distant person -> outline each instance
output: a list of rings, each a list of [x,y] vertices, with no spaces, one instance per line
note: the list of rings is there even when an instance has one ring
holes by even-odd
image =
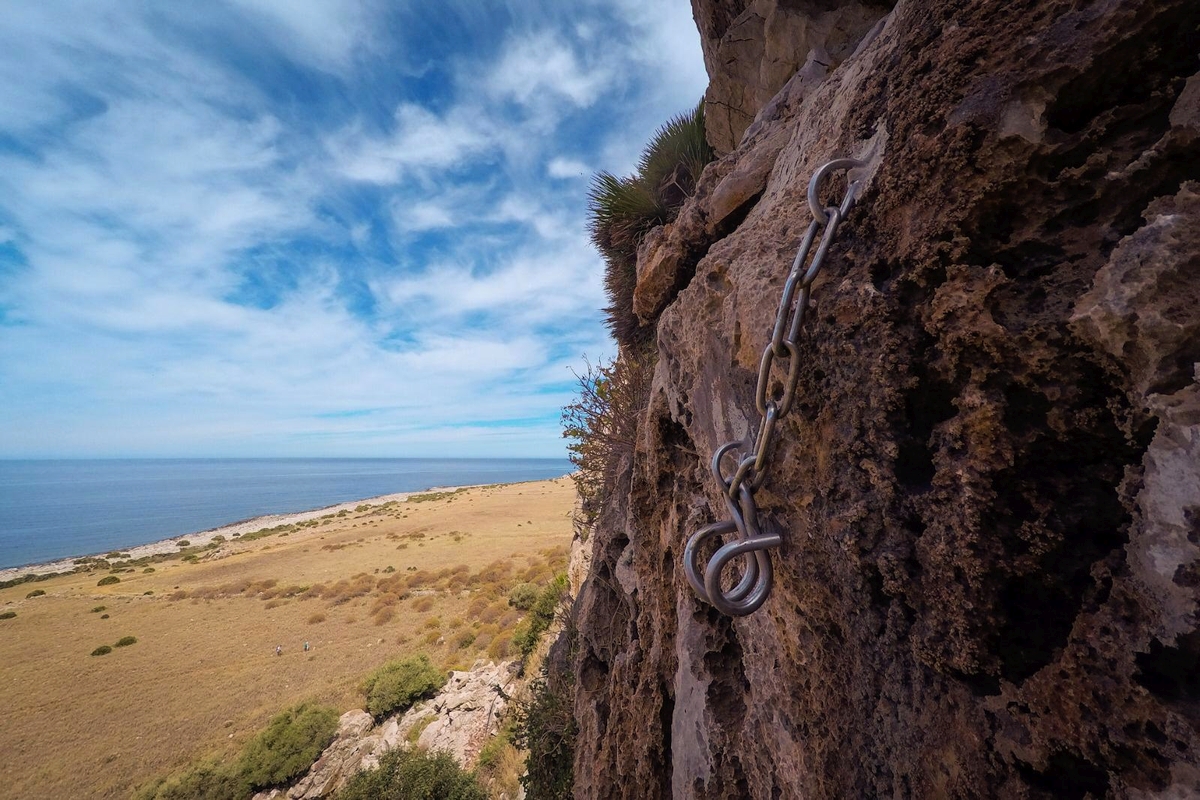
[[[277,645],[276,650],[276,655],[281,657],[282,653],[282,647],[281,645]]]
[[[304,651],[307,652],[310,650],[310,646],[308,641],[305,641],[303,647]]]

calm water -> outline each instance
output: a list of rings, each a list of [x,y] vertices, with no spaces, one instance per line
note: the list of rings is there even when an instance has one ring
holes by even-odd
[[[567,459],[155,459],[151,460],[0,460],[0,568],[108,551],[217,527],[257,516],[301,511],[386,494],[446,486],[535,480],[561,476],[572,469]]]

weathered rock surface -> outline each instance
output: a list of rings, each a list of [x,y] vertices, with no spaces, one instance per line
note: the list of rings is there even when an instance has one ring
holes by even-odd
[[[502,662],[472,670],[452,672],[447,683],[438,696],[409,710],[398,722],[397,735],[405,740],[413,728],[424,725],[415,744],[428,750],[450,752],[460,764],[468,768],[474,767],[480,751],[497,729],[516,675],[516,662]]]
[[[1188,797],[1200,793],[1200,472],[1200,150],[1200,5],[1188,0],[899,2],[880,29],[845,47],[819,71],[810,34],[788,33],[767,45],[771,14],[828,15],[852,2],[778,3],[785,11],[725,0],[693,0],[714,87],[750,109],[723,133],[725,156],[707,171],[693,200],[641,255],[638,313],[658,324],[658,365],[626,486],[601,512],[591,576],[578,601],[576,796],[581,798]],[[755,431],[754,383],[784,277],[808,220],[804,188],[817,165],[845,154],[869,158],[864,189],[818,282],[801,346],[803,367],[794,412],[781,423],[760,505],[785,531],[772,598],[753,616],[730,621],[694,597],[678,565],[687,535],[724,512],[706,465],[716,445]],[[770,104],[762,69],[740,69],[767,52],[792,52],[791,70],[810,70]]]
[[[834,0],[691,0],[710,81],[705,97],[708,140],[720,155],[735,149],[756,115],[805,64],[820,64],[823,69],[834,67],[850,56],[859,41],[892,2],[838,2]]]

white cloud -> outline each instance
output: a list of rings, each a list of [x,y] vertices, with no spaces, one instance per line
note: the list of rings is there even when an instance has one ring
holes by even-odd
[[[497,97],[506,97],[528,106],[552,102],[557,98],[566,98],[578,107],[588,107],[612,79],[607,65],[603,63],[583,64],[577,54],[559,34],[546,31],[540,31],[510,40],[500,60],[490,72],[485,84],[485,89]]]
[[[357,0],[226,0],[230,5],[246,14],[264,34],[300,63],[310,62],[327,69],[344,69],[356,54],[375,44],[373,25],[379,12],[374,3]]]
[[[547,174],[551,177],[565,179],[587,178],[592,172],[588,165],[579,160],[562,157],[554,157],[547,165]]]
[[[686,2],[615,7],[632,28],[616,36],[606,29],[612,7],[529,2],[505,6],[515,21],[507,30],[470,29],[463,41],[501,39],[497,47],[470,50],[439,41],[442,62],[420,49],[400,54],[451,78],[432,95],[407,92],[408,75],[363,71],[372,59],[396,56],[374,0],[236,0],[148,12],[141,4],[59,4],[49,1],[8,8],[0,37],[0,128],[28,149],[0,149],[0,242],[13,242],[27,263],[0,274],[0,417],[19,423],[0,427],[0,455],[341,454],[560,454],[562,446],[553,420],[581,355],[608,357],[613,347],[599,321],[603,298],[601,262],[586,240],[581,176],[636,153],[664,118],[691,105],[703,89],[671,72],[699,52],[687,12]],[[260,38],[265,49],[330,74],[329,104],[311,112],[301,103],[321,85],[289,74],[282,85],[239,72],[218,43]],[[455,0],[449,24],[492,24],[493,10]],[[379,409],[363,416],[325,418],[318,415],[356,409]]]
[[[384,135],[370,135],[358,127],[344,131],[329,141],[328,146],[340,172],[351,179],[379,183],[394,183],[409,170],[443,169],[455,166],[470,156],[488,148],[492,143],[479,121],[460,111],[449,117],[441,117],[416,104],[404,103],[395,111],[394,130]]]

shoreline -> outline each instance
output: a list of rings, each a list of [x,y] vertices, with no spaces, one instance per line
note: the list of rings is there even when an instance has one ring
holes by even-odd
[[[276,526],[300,523],[345,510],[351,511],[362,505],[378,506],[391,502],[405,502],[410,496],[434,492],[456,491],[487,486],[506,486],[560,479],[571,474],[566,472],[563,476],[526,481],[516,481],[493,484],[473,484],[458,486],[436,486],[418,490],[380,495],[297,512],[263,515],[192,533],[186,533],[140,545],[122,548],[112,548],[103,552],[73,555],[50,561],[0,568],[0,582],[31,575],[41,575],[49,573],[71,572],[79,566],[74,562],[84,558],[104,557],[107,552],[128,553],[130,560],[149,556],[179,552],[177,542],[185,538],[193,547],[208,545],[218,534],[230,539],[234,533],[241,535]]]

